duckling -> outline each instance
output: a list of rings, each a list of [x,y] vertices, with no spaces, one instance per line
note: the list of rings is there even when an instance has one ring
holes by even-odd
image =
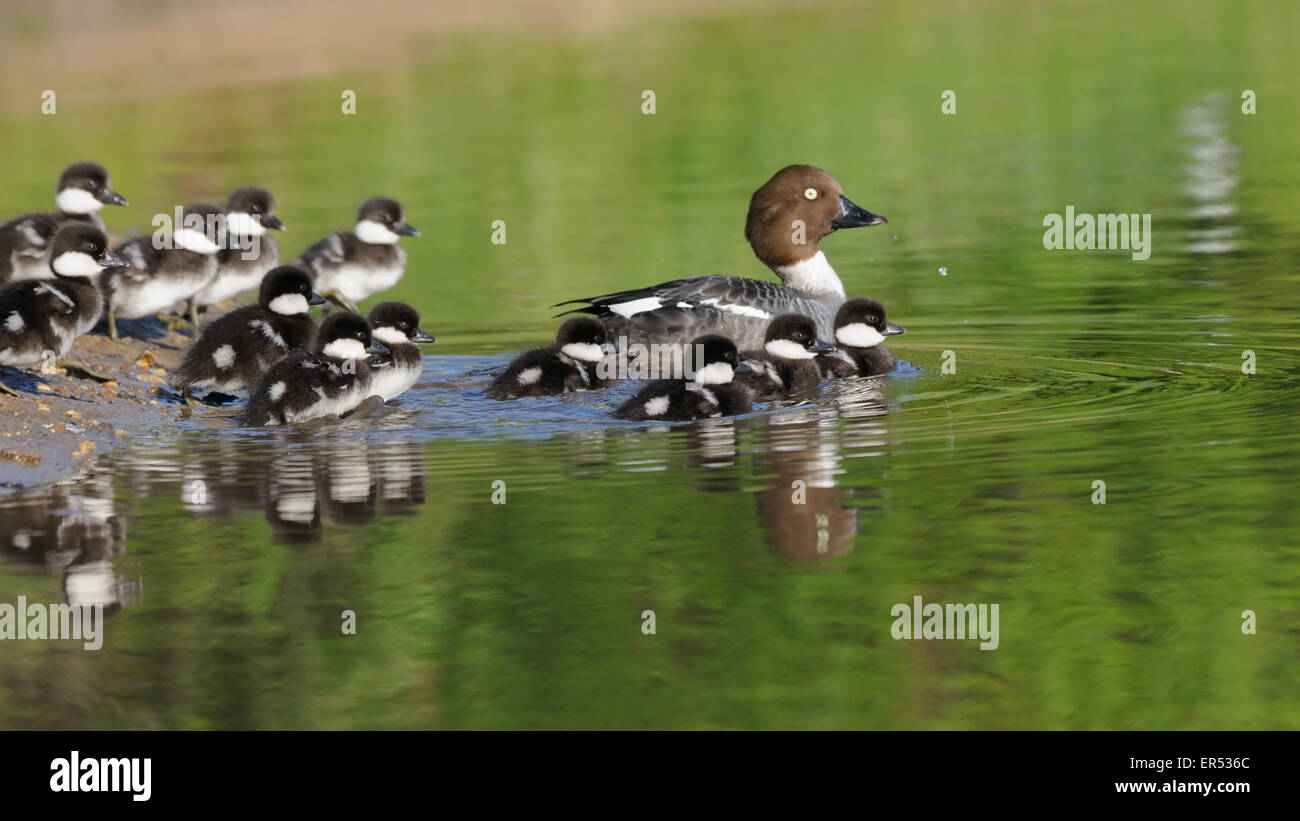
[[[107,268],[125,265],[124,260],[108,250],[108,239],[98,228],[79,222],[72,222],[59,229],[50,244],[50,266],[53,279],[25,279],[0,287],[0,365],[24,368],[43,363],[54,364],[68,353],[77,337],[89,331],[96,324],[102,309],[100,293],[92,281]],[[18,394],[0,383],[0,390],[14,395]],[[78,364],[77,369],[94,374]]]
[[[660,380],[646,387],[614,412],[615,417],[632,420],[683,421],[745,413],[751,410],[750,399],[745,389],[733,381],[734,376],[750,373],[752,368],[739,360],[735,345],[728,338],[716,335],[707,335],[695,339],[692,345],[696,366],[693,380],[679,379]]]
[[[375,354],[386,354],[390,350],[372,337],[370,326],[365,318],[352,313],[339,312],[326,317],[318,331],[310,353],[291,354],[282,358],[265,373],[254,388],[241,420],[246,426],[268,426],[294,424],[332,415],[341,415],[353,409],[368,396],[372,374],[366,357]]]
[[[287,226],[275,215],[275,202],[270,193],[262,188],[253,186],[236,189],[229,197],[225,212],[225,225],[228,237],[227,246],[217,253],[218,270],[215,279],[191,298],[189,309],[191,322],[198,327],[198,313],[209,306],[232,299],[245,292],[258,288],[267,273],[279,265],[280,256],[278,244],[266,234],[269,229],[285,231]]]
[[[394,286],[403,275],[406,262],[406,253],[397,243],[401,236],[419,236],[421,232],[406,222],[403,207],[395,200],[379,197],[366,201],[359,210],[354,231],[337,233],[327,236],[304,251],[296,262],[313,276],[316,290],[348,311],[357,312],[356,304],[373,295]]]
[[[834,321],[836,341],[840,344],[837,350],[817,356],[817,364],[824,379],[835,379],[856,376],[874,376],[891,372],[896,367],[892,354],[882,343],[886,337],[905,333],[905,329],[887,320],[885,307],[878,301],[866,298],[856,298],[845,303],[838,311]]]
[[[189,299],[212,282],[218,271],[216,254],[226,243],[223,212],[214,206],[205,204],[192,204],[182,210],[180,223],[168,233],[165,228],[153,235],[135,238],[115,249],[127,262],[126,266],[107,273],[99,280],[104,298],[110,339],[119,340],[115,319],[132,319],[158,314]]]
[[[559,327],[554,345],[535,348],[519,356],[493,382],[485,391],[487,397],[499,400],[560,394],[572,391],[606,388],[615,381],[598,375],[597,363],[617,350],[607,341],[603,325],[593,318],[577,317],[566,321]]]
[[[371,393],[386,401],[403,393],[415,384],[424,368],[424,355],[418,343],[434,343],[437,339],[420,328],[420,316],[417,310],[405,303],[390,301],[375,306],[368,315],[373,338],[390,348],[390,354],[373,356],[369,362],[372,372]]]
[[[835,350],[834,346],[817,338],[815,324],[810,318],[796,314],[784,314],[773,319],[766,332],[763,350],[743,352],[740,359],[754,371],[740,378],[740,382],[756,397],[767,397],[793,391],[800,391],[815,387],[822,380],[816,360],[818,356]]]
[[[55,203],[59,213],[32,213],[13,218],[0,225],[0,283],[28,278],[50,278],[50,242],[60,227],[70,222],[80,222],[107,231],[98,211],[106,205],[126,205],[128,201],[111,187],[109,172],[102,166],[92,162],[78,162],[67,167],[60,176],[56,190]]]
[[[191,406],[197,404],[191,395],[194,388],[201,388],[226,394],[253,387],[267,370],[284,355],[306,351],[316,331],[316,323],[309,313],[309,306],[325,304],[325,300],[313,292],[310,279],[304,271],[292,266],[281,266],[268,273],[262,281],[258,304],[237,309],[208,323],[188,351],[182,364],[172,375],[172,384],[182,390],[184,401]]]

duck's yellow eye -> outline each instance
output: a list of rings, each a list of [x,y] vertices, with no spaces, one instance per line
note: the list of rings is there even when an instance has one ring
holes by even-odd
[[[805,198],[809,200],[813,200],[817,198],[818,194],[817,189],[810,187],[804,190],[804,194]]]

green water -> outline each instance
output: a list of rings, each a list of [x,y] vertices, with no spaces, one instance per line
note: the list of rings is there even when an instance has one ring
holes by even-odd
[[[4,214],[46,205],[57,169],[83,156],[103,161],[133,205],[105,214],[116,232],[148,231],[152,213],[256,183],[277,196],[286,255],[348,222],[362,198],[397,196],[424,237],[408,241],[409,273],[391,295],[417,305],[440,340],[404,415],[375,426],[284,435],[181,422],[145,432],[78,483],[0,497],[0,601],[110,601],[104,649],[87,653],[72,641],[0,643],[0,728],[1300,728],[1300,516],[1296,507],[1300,173],[1296,4],[1185,3],[831,7],[653,22],[595,35],[473,32],[427,42],[401,67],[235,91],[157,96],[5,121]],[[766,274],[741,237],[748,195],[779,167],[794,161],[825,166],[858,204],[889,217],[889,225],[834,234],[822,246],[852,293],[878,296],[908,333],[892,347],[910,366],[883,384],[834,388],[818,400],[713,423],[652,429],[610,421],[608,410],[627,393],[501,404],[480,396],[490,370],[553,332],[551,303],[696,273]],[[974,641],[894,641],[890,608],[920,595],[926,602],[999,604],[999,648],[982,652]],[[1044,215],[1077,212],[1152,214],[1152,256],[1043,249]],[[341,89],[358,92],[357,116],[339,114]],[[341,634],[341,611],[356,612],[357,635]],[[1241,90],[1255,91],[1258,114],[1241,113]],[[940,114],[943,90],[956,91],[956,114]],[[1256,612],[1257,635],[1242,635],[1242,611]],[[493,220],[506,221],[507,244],[492,244]],[[641,114],[644,89],[656,92],[656,114]],[[655,611],[655,635],[642,634],[644,610]]]

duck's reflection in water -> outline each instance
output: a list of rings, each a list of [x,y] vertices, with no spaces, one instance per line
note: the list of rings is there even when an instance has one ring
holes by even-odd
[[[854,488],[842,485],[845,459],[885,455],[888,445],[886,422],[892,405],[884,390],[888,382],[879,378],[847,380],[827,385],[816,404],[790,400],[772,403],[765,412],[746,417],[709,419],[683,425],[660,425],[614,432],[584,441],[585,473],[599,472],[598,464],[612,471],[647,472],[683,467],[690,471],[692,486],[703,492],[738,492],[747,485],[747,458],[764,487],[754,493],[758,516],[769,548],[792,560],[819,560],[852,551],[860,513],[880,506],[881,491],[856,475]]]
[[[871,486],[844,487],[844,459],[881,454],[886,443],[885,420],[890,407],[879,380],[853,380],[829,386],[822,403],[784,410],[757,419],[756,470],[769,486],[755,493],[757,514],[769,547],[782,556],[797,561],[819,560],[852,551],[863,497],[878,496],[880,492]]]
[[[141,588],[137,581],[121,579],[114,568],[113,559],[126,550],[126,518],[117,512],[112,474],[102,468],[92,470],[85,476],[35,492],[20,491],[0,501],[0,551],[9,559],[43,566],[51,573],[59,574],[65,603],[77,605],[103,605],[105,614],[112,613],[138,600]]]
[[[269,443],[257,459],[249,459],[247,442],[220,442],[199,447],[182,458],[175,453],[175,447],[137,448],[122,456],[138,485],[147,486],[151,495],[179,494],[183,510],[195,517],[228,518],[240,512],[262,510],[277,540],[292,543],[318,541],[326,524],[363,524],[381,515],[403,515],[424,503],[426,474],[422,444],[411,441],[369,441],[364,439],[324,442],[293,438]]]

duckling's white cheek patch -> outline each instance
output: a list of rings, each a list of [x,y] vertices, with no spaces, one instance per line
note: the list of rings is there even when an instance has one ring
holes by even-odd
[[[539,367],[532,367],[522,370],[518,375],[517,380],[520,385],[531,385],[535,384],[539,381],[543,370]]]
[[[214,362],[218,368],[224,370],[230,368],[234,361],[235,352],[232,346],[228,344],[221,346],[214,351],[213,356]]]
[[[399,235],[380,223],[370,220],[361,220],[356,224],[355,233],[358,239],[368,244],[395,244],[400,239]]]
[[[25,327],[25,323],[20,313],[14,311],[9,314],[4,323],[6,329],[12,332],[16,332],[20,331]]]
[[[765,350],[774,357],[796,360],[805,360],[814,358],[815,354],[809,351],[802,346],[790,340],[779,339],[770,341],[765,344]]]
[[[874,347],[884,341],[885,337],[878,331],[870,326],[863,323],[852,323],[841,327],[836,330],[836,340],[846,346],[863,348]]]
[[[62,253],[52,261],[51,267],[55,272],[64,276],[85,277],[91,277],[97,275],[103,268],[94,258],[87,254],[73,251]]]
[[[406,343],[410,341],[404,334],[395,328],[390,326],[384,326],[373,329],[372,333],[374,338],[387,345],[392,346]]]
[[[202,232],[187,228],[181,228],[173,231],[172,238],[174,247],[206,255],[214,254],[219,250],[219,246]]]
[[[604,358],[605,354],[601,346],[594,343],[570,343],[561,347],[561,351],[565,356],[582,361],[591,362],[597,362]]]
[[[271,300],[267,307],[272,311],[278,314],[287,316],[307,313],[309,309],[308,300],[301,294],[283,294]]]
[[[326,356],[341,359],[360,359],[367,355],[366,348],[360,341],[353,339],[340,339],[329,342],[321,352]]]
[[[662,415],[667,411],[669,404],[669,398],[665,396],[656,397],[645,403],[645,411],[648,416],[658,416]]]
[[[734,371],[731,365],[725,362],[715,362],[697,371],[694,381],[700,385],[725,384],[733,380]]]
[[[266,234],[267,229],[249,214],[241,212],[226,213],[226,230],[231,234],[244,237],[261,236]]]
[[[59,192],[55,197],[56,205],[60,211],[69,214],[93,214],[103,208],[104,204],[88,191],[77,188],[70,188]]]

